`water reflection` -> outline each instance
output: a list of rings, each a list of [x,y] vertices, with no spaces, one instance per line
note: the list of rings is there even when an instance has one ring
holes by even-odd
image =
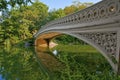
[[[1,47],[0,50],[0,72],[2,79],[0,79],[1,80],[4,78],[6,80],[47,80],[49,79],[49,75],[48,77],[47,73],[44,73],[40,66],[36,57],[36,54],[34,50],[34,47],[24,48],[26,47],[12,47],[8,49],[8,48]]]
[[[3,79],[1,74],[0,76],[0,80],[4,80],[4,77]]]
[[[57,49],[56,51],[55,49],[52,53],[55,55],[59,54],[58,53]]]
[[[51,80],[49,79],[53,80],[55,75],[52,73],[57,72],[58,72],[63,70],[65,66],[56,56],[56,55],[52,54],[52,52],[48,52],[50,51],[46,48],[44,47],[38,47],[34,49],[34,47],[16,47],[18,46],[14,47],[4,48],[5,47],[0,48],[0,78],[3,78],[1,79],[0,80],[5,80],[3,79],[8,80]],[[56,52],[54,53],[56,54]]]
[[[54,50],[53,53],[50,51],[48,51],[50,50],[44,47],[36,47],[36,51],[37,55],[41,62],[44,66],[45,67],[50,71],[50,74],[53,74],[51,72],[57,71],[61,71],[65,66],[56,56],[57,54],[57,50]]]
[[[16,47],[11,47],[7,48],[1,47],[0,50],[0,78],[7,80],[81,80],[95,80],[94,77],[98,78],[98,80],[106,80],[104,79],[99,79],[104,75],[110,76],[108,78],[113,75],[113,71],[110,75],[109,72],[111,69],[111,68],[106,60],[98,53],[84,52],[85,53],[78,51],[80,52],[75,52],[72,50],[61,51],[60,49],[62,48],[61,46],[57,48],[57,47],[55,48],[51,51],[50,49],[43,47],[26,47],[28,48],[23,47],[19,47],[15,46]],[[64,45],[62,50],[63,50],[66,48],[64,48],[65,46]],[[107,79],[110,80],[112,79]],[[113,77],[114,79],[114,76]]]

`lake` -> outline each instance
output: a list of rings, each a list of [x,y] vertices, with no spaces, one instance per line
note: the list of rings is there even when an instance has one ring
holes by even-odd
[[[22,47],[17,46],[11,47],[1,47],[0,50],[0,80],[119,80],[120,78],[120,77],[114,74],[112,69],[111,67],[104,57],[97,51],[92,47],[88,45],[65,45],[59,45],[55,47],[51,49],[50,49],[43,47],[36,47],[32,46],[26,47],[22,46]]]

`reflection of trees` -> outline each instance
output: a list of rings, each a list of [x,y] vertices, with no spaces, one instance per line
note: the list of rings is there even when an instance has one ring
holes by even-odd
[[[46,77],[40,70],[39,65],[33,53],[35,53],[31,50],[33,50],[33,48],[29,49],[21,48],[14,48],[16,47],[12,48],[9,50],[4,49],[0,50],[0,72],[5,79],[8,80],[48,80],[44,78]]]
[[[49,80],[48,74],[49,76],[50,73],[50,77],[54,77],[54,79],[49,79],[52,80],[90,80],[106,80],[106,78],[109,80],[119,80],[119,78],[115,76],[111,70],[111,68],[103,57],[98,53],[87,52],[83,53],[79,52],[76,53],[63,51],[59,52],[57,58],[50,53],[49,54],[45,53],[42,53],[38,52],[37,55],[37,59],[34,55],[34,52],[33,47],[29,48],[19,48],[16,47],[12,48],[5,48],[7,49],[0,48],[0,73],[5,79],[6,80]],[[42,70],[47,68],[48,69],[49,73],[47,71],[47,70]],[[39,48],[38,51],[40,51]],[[41,64],[42,63],[44,64]],[[115,78],[117,79],[114,79]]]

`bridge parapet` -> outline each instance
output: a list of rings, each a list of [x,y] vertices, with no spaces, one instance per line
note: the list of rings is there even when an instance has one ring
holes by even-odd
[[[45,27],[62,26],[61,25],[79,24],[88,23],[101,20],[101,19],[105,19],[116,16],[120,15],[120,0],[104,0],[92,6],[87,8],[74,13],[66,16],[62,18],[52,21],[44,26]]]

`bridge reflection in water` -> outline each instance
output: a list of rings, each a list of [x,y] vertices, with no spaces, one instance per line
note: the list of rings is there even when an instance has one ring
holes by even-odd
[[[39,58],[43,65],[45,67],[50,71],[60,71],[65,68],[65,64],[62,63],[57,57],[57,55],[56,57],[53,53],[52,55],[52,51],[51,53],[48,48],[44,47],[37,47],[36,49],[37,57]]]
[[[111,66],[109,64],[102,55],[98,52],[97,53],[95,49],[94,51],[93,49],[95,48],[91,48],[88,52],[86,51],[83,52],[81,49],[82,52],[78,52],[75,50],[69,52],[69,49],[68,51],[58,50],[58,54],[57,55],[51,52],[57,51],[55,50],[58,48],[54,48],[50,49],[49,48],[44,46],[45,47],[39,47],[37,46],[35,50],[36,50],[37,56],[37,57],[47,73],[48,73],[49,77],[51,77],[55,79],[56,80],[71,80],[82,79],[81,76],[85,76],[83,78],[83,80],[85,80],[90,77],[85,74],[89,74],[88,75],[92,73],[93,73],[97,75],[103,75],[104,73],[104,71],[108,71],[108,75],[110,73],[109,77],[110,76],[114,74],[113,73]],[[64,46],[69,46],[70,45],[66,45]],[[60,45],[56,46],[56,47],[60,47],[58,46]],[[85,46],[90,46],[88,45],[87,45]],[[83,46],[82,44],[81,47]],[[74,44],[73,46],[75,46]],[[64,48],[66,47],[62,47]],[[92,50],[93,50],[93,53],[92,51]]]

